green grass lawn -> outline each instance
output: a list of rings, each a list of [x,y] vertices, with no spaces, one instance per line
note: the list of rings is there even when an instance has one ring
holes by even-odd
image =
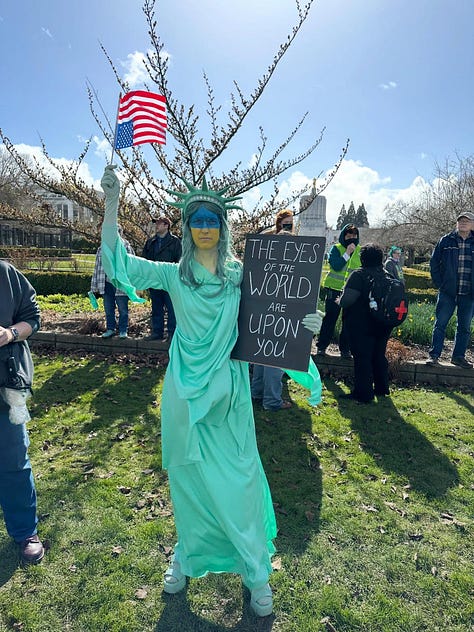
[[[160,394],[163,370],[152,357],[143,362],[87,356],[36,356],[36,388],[31,407],[33,420],[29,423],[32,461],[37,480],[41,535],[50,548],[40,565],[22,568],[17,550],[0,524],[0,630],[31,632],[174,632],[264,631],[465,632],[474,629],[474,552],[473,521],[474,493],[474,397],[472,392],[395,388],[391,397],[367,406],[336,399],[348,387],[327,379],[322,404],[313,410],[305,401],[304,392],[290,381],[287,388],[296,405],[290,410],[271,414],[255,407],[259,446],[275,503],[279,533],[271,583],[274,589],[275,616],[259,620],[249,611],[249,595],[235,575],[214,575],[190,581],[186,592],[172,597],[162,593],[162,578],[175,538],[166,474],[160,467]]]

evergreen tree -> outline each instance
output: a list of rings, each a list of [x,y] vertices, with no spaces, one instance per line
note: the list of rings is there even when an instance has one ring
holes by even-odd
[[[336,229],[341,230],[346,223],[346,218],[347,212],[345,208],[345,204],[342,205],[342,206],[337,220]]]
[[[346,215],[346,219],[345,224],[349,224],[348,223],[356,225],[356,213],[353,201],[351,201],[351,202]]]
[[[358,208],[355,217],[355,225],[358,227],[368,227],[369,225],[367,214],[364,203],[362,203]]]

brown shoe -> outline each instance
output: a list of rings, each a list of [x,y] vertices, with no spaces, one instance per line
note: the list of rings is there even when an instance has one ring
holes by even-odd
[[[44,547],[37,534],[36,534],[27,538],[20,543],[20,550],[23,561],[30,563],[37,563],[43,558],[44,554]]]

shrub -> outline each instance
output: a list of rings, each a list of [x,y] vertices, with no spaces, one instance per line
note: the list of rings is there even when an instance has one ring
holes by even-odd
[[[417,269],[409,268],[404,268],[403,271],[404,275],[405,283],[407,290],[416,289],[434,289],[430,274],[429,272]]]
[[[72,240],[71,247],[74,252],[77,252],[91,254],[95,254],[98,247],[98,243],[84,237]]]
[[[91,275],[86,273],[60,272],[42,272],[25,270],[24,273],[38,294],[44,295],[55,294],[63,294],[67,295],[76,294],[86,294],[90,289],[91,279]]]

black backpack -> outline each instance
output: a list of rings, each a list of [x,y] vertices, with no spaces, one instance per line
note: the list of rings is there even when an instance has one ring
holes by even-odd
[[[378,274],[369,276],[368,281],[368,292],[370,313],[373,320],[387,327],[393,328],[402,324],[406,319],[408,312],[408,299],[404,285],[400,280],[394,278],[385,271]]]

